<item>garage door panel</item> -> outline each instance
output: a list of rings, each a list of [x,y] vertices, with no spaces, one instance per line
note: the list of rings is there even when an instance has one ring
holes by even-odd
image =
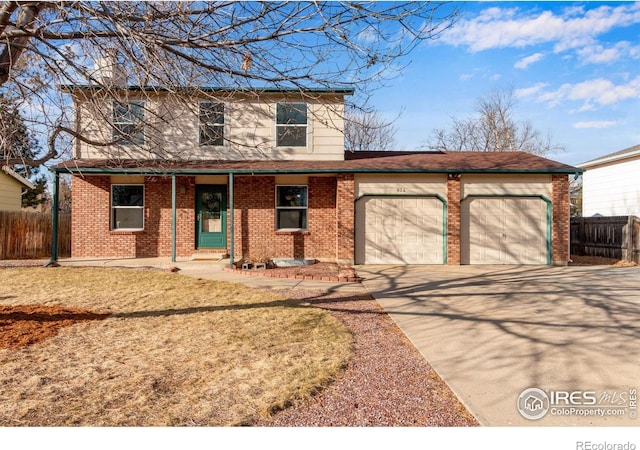
[[[358,223],[365,226],[358,228],[357,257],[359,263],[372,264],[442,264],[444,259],[443,248],[443,206],[441,201],[436,198],[418,198],[373,197],[360,200],[356,211]]]
[[[472,198],[464,200],[461,210],[461,263],[466,264],[547,264],[546,227],[546,203],[539,198],[496,197],[498,198]]]

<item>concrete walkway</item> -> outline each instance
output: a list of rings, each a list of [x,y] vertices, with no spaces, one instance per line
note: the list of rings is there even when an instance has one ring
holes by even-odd
[[[170,258],[104,258],[100,259],[90,258],[69,258],[59,260],[60,265],[65,266],[125,267],[134,268],[151,267],[169,270],[174,267],[178,268],[181,275],[204,279],[224,281],[241,283],[254,288],[269,289],[298,289],[332,291],[367,292],[361,283],[345,283],[326,281],[288,279],[254,276],[248,276],[223,270],[229,265],[229,259],[219,261],[195,260],[188,258],[177,258],[177,262],[171,262]]]
[[[640,426],[640,420],[629,417],[638,411],[629,408],[633,390],[640,389],[640,268],[602,266],[568,267],[458,266],[358,266],[358,274],[364,279],[363,283],[435,369],[482,424],[497,426],[558,426],[575,425]],[[585,405],[581,413],[598,414],[597,409],[611,410],[615,405],[627,408],[624,416],[582,416],[563,408],[557,408],[538,420],[524,419],[517,410],[517,401],[523,390],[535,387],[546,391],[580,391],[572,401],[561,402],[560,406],[580,408],[576,403],[591,403],[581,392],[596,392],[598,405]]]

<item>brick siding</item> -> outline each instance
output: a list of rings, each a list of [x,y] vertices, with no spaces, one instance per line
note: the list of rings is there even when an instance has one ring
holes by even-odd
[[[460,265],[460,259],[461,255],[460,246],[460,231],[461,223],[460,219],[461,209],[461,196],[460,177],[448,176],[447,181],[447,265]]]
[[[303,231],[276,231],[275,226],[275,178],[271,176],[236,176],[234,180],[234,224],[235,228],[234,259],[245,258],[259,259],[268,258],[313,258],[334,261],[337,257],[337,236],[336,209],[337,181],[335,177],[309,177],[308,188],[308,229]],[[348,201],[348,193],[340,193],[347,197],[340,200],[341,205]]]
[[[308,231],[275,231],[275,180],[273,176],[236,176],[234,180],[234,221],[235,225],[234,248],[235,258],[313,258],[325,260],[353,259],[353,175],[347,175],[340,178],[340,196],[337,202],[338,182],[335,177],[308,177]],[[144,231],[119,231],[110,229],[110,198],[111,180],[109,176],[74,176],[72,186],[72,257],[120,257],[125,258],[171,256],[171,177],[145,177]],[[180,257],[187,257],[195,253],[195,179],[191,177],[177,177],[176,208],[177,217],[176,236],[176,254]],[[226,239],[230,240],[229,228]]]
[[[336,219],[337,229],[336,250],[337,260],[343,263],[352,264],[354,261],[355,237],[355,209],[354,205],[355,199],[355,182],[353,174],[341,174],[337,176],[337,196]]]
[[[569,182],[568,175],[559,175],[552,175],[552,263],[555,265],[567,265],[569,260],[570,213],[569,190]]]
[[[171,177],[145,177],[144,231],[125,231],[111,230],[110,217],[110,199],[111,181],[109,176],[74,176],[72,183],[72,257],[120,257],[125,258],[171,256],[171,246],[172,214],[171,209]],[[176,197],[176,252],[178,256],[189,256],[194,252],[195,232],[195,182],[193,177],[178,177]]]

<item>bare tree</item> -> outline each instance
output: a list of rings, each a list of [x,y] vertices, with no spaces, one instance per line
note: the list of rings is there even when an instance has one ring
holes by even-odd
[[[423,40],[434,38],[451,26],[457,15],[456,7],[444,2],[369,2],[185,2],[121,2],[113,1],[91,2],[5,1],[0,4],[0,91],[20,104],[33,128],[46,137],[48,145],[43,153],[27,163],[38,165],[56,157],[64,146],[70,148],[70,137],[97,146],[114,144],[75,130],[68,96],[61,95],[59,85],[88,87],[93,90],[86,98],[99,96],[124,103],[122,84],[144,87],[136,95],[179,92],[185,97],[194,86],[223,86],[239,89],[271,87],[282,88],[357,87],[363,94],[403,65],[403,58]],[[107,78],[103,67],[92,65],[94,60],[118,63]],[[0,157],[10,165],[15,159],[10,148],[2,147]],[[168,121],[167,117],[151,117],[155,111],[145,110],[145,120]]]
[[[531,122],[526,120],[518,121],[514,117],[516,104],[513,89],[506,90],[494,90],[479,99],[475,108],[476,115],[460,119],[453,116],[450,129],[436,129],[426,146],[432,150],[453,151],[497,152],[514,151],[521,151],[539,155],[543,155],[564,149],[564,147],[554,142],[549,134],[544,134],[533,126]]]
[[[345,114],[345,125],[344,129],[345,145],[345,150],[350,151],[368,151],[391,150],[395,149],[396,142],[395,137],[397,130],[392,121],[386,121],[377,110],[364,110],[352,108]]]

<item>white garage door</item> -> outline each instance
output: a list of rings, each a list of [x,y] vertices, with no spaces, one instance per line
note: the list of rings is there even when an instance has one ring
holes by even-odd
[[[438,198],[420,197],[415,198],[389,197],[365,197],[358,201],[356,211],[356,262],[361,264],[444,264],[443,245],[443,204]]]
[[[510,198],[498,197],[496,198],[471,198],[463,200],[461,212],[461,264],[547,264],[547,205],[541,198]]]

